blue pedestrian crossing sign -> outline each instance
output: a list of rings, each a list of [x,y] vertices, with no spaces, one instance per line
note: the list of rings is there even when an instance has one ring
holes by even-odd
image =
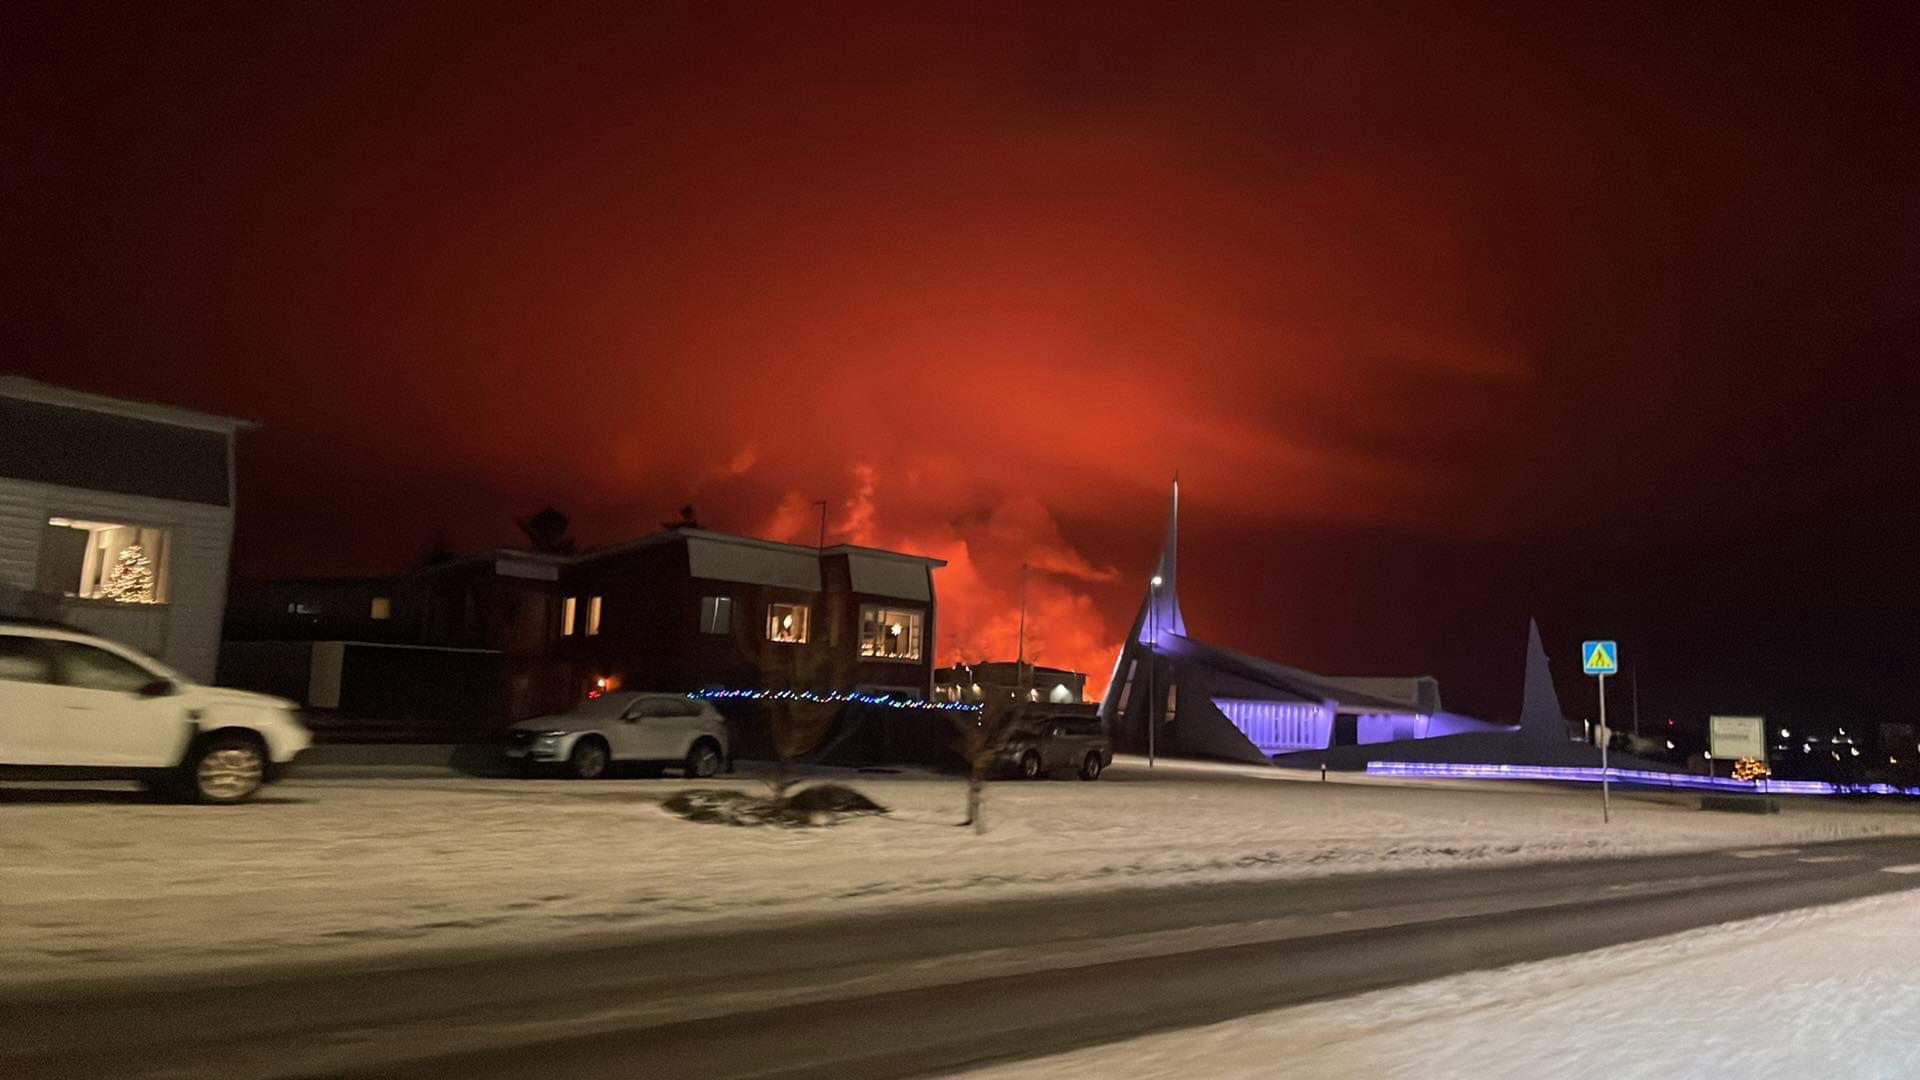
[[[1584,673],[1591,675],[1609,675],[1616,674],[1618,670],[1618,651],[1616,642],[1611,640],[1583,641],[1581,648]]]

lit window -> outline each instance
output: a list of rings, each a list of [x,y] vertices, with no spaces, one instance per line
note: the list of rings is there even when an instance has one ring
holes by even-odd
[[[807,642],[811,609],[805,604],[773,603],[768,606],[767,639],[774,642],[798,644]]]
[[[860,652],[861,656],[917,662],[921,658],[923,615],[919,610],[894,609],[870,605],[861,607],[861,631]]]
[[[589,598],[585,635],[591,636],[599,634],[601,627],[602,605],[602,597],[597,595]]]
[[[372,597],[370,608],[370,618],[374,620],[385,620],[390,619],[392,609],[391,598],[382,596]]]
[[[42,535],[38,580],[40,590],[58,595],[131,604],[153,604],[167,602],[171,529],[57,517],[48,519]]]
[[[1049,701],[1053,703],[1069,703],[1073,701],[1073,692],[1064,684],[1057,684],[1049,693]]]
[[[563,599],[561,613],[561,626],[560,631],[563,636],[571,636],[575,631],[577,608],[577,597],[568,596]]]
[[[701,599],[700,627],[703,633],[714,634],[730,634],[732,598],[723,596],[708,596]]]

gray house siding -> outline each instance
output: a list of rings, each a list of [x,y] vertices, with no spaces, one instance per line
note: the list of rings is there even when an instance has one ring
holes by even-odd
[[[195,680],[213,681],[227,588],[233,517],[230,507],[73,488],[0,477],[0,609],[59,619],[150,653]],[[133,605],[36,594],[40,550],[48,519],[55,516],[123,522],[169,529],[167,604]]]

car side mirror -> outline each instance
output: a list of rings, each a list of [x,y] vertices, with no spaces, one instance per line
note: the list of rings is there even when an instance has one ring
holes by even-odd
[[[169,679],[157,679],[141,686],[137,692],[140,697],[161,697],[173,695],[178,692],[178,685]]]

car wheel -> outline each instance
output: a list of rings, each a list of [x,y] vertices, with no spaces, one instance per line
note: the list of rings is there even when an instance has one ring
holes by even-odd
[[[714,743],[706,739],[700,739],[690,750],[684,767],[687,778],[710,778],[718,773],[723,763],[722,755]]]
[[[253,796],[265,782],[266,758],[263,748],[257,741],[240,736],[220,736],[205,742],[190,761],[184,778],[188,794],[196,801],[213,804],[230,804],[242,802]]]
[[[1080,770],[1079,775],[1082,780],[1091,781],[1098,780],[1103,770],[1103,764],[1101,756],[1098,752],[1091,752],[1087,756]]]
[[[1035,779],[1041,775],[1041,759],[1036,752],[1029,751],[1023,755],[1020,761],[1020,765],[1022,776],[1027,779]]]
[[[576,743],[569,758],[569,765],[573,776],[578,779],[589,780],[599,779],[606,775],[610,764],[610,756],[606,744],[597,738],[585,738]]]

